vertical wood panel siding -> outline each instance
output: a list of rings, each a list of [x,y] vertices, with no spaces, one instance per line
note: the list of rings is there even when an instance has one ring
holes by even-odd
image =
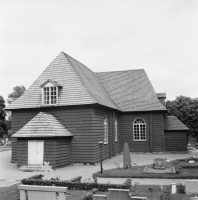
[[[28,165],[28,140],[26,139],[17,139],[17,167],[19,167],[23,165]]]
[[[165,131],[165,151],[187,151],[187,148],[188,140],[186,131]]]
[[[152,129],[153,129],[152,135],[153,141],[152,140],[153,147],[153,151],[156,152],[163,152],[165,151],[164,138],[164,117],[163,113],[152,113],[152,127],[153,125]]]
[[[164,127],[163,114],[161,113],[141,112],[143,113],[128,113],[120,114],[119,121],[120,142],[120,148],[122,152],[125,141],[126,142],[130,145],[129,146],[131,152],[150,152],[154,151],[159,152],[163,151],[163,141]],[[133,134],[133,124],[134,120],[139,118],[145,120],[146,124],[146,141],[134,141]]]
[[[123,151],[123,147],[125,142],[127,142],[129,146],[130,151],[133,152],[149,152],[149,113],[123,113],[125,114],[121,114],[119,118],[120,119],[119,123],[120,141],[120,147],[121,151]],[[133,123],[135,119],[137,119],[139,118],[143,119],[146,123],[146,141],[134,141],[133,134]]]
[[[57,143],[56,138],[47,139],[43,138],[40,140],[44,140],[44,161],[46,162],[50,162],[50,166],[57,167],[56,165],[57,155],[58,157],[57,150]]]
[[[11,160],[12,162],[16,162],[17,160],[17,138],[12,138],[12,151]]]
[[[70,163],[69,150],[69,140],[66,138],[60,138],[62,139],[54,138],[49,139],[47,138],[41,138],[43,139],[37,138],[31,138],[27,139],[18,139],[17,148],[17,166],[19,167],[23,165],[28,165],[28,141],[31,140],[44,140],[44,156],[43,161],[50,162],[50,165],[56,168],[68,165]]]
[[[56,163],[56,167],[62,167],[67,165],[70,164],[70,149],[69,138],[59,138],[61,139],[57,139],[57,152]]]
[[[70,136],[70,163],[93,163],[96,156],[96,152],[92,149],[96,147],[94,141],[98,139],[95,136],[95,131],[92,131],[98,128],[92,126],[92,118],[94,115],[93,108],[90,106],[69,106],[67,107],[53,107],[34,109],[28,109],[12,110],[12,120],[13,134],[17,132],[21,128],[30,120],[36,115],[40,112],[47,112],[51,114],[65,127],[74,135],[72,138]]]
[[[94,162],[99,162],[100,160],[100,150],[98,144],[99,141],[104,141],[104,120],[106,115],[108,118],[108,144],[104,144],[102,150],[102,155],[103,159],[105,159],[115,155],[120,152],[119,146],[119,129],[118,132],[118,140],[116,143],[115,140],[115,117],[119,118],[118,117],[118,113],[114,112],[111,110],[103,108],[104,109],[95,107],[94,110],[94,115],[92,120],[93,122],[93,133],[95,137],[94,144],[95,158]]]

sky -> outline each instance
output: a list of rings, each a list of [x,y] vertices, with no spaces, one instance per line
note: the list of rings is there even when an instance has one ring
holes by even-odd
[[[16,85],[23,85],[28,89],[38,77],[60,52],[63,51],[79,61],[95,72],[108,71],[115,71],[137,69],[145,69],[146,72],[156,92],[159,93],[165,92],[167,96],[167,100],[173,100],[180,95],[188,96],[192,98],[198,98],[198,0],[192,0],[106,0],[11,0],[0,0],[0,94],[6,100]]]

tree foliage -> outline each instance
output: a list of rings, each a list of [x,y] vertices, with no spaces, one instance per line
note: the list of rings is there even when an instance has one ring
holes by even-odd
[[[175,100],[166,102],[168,113],[175,116],[181,121],[190,129],[189,133],[193,136],[198,136],[198,98],[192,98],[184,96],[178,96]]]
[[[1,95],[0,97],[0,137],[2,138],[6,136],[4,135],[6,135],[8,131],[7,122],[5,116],[6,118],[6,113],[4,109],[5,107],[5,102],[3,97]]]
[[[11,103],[21,96],[26,90],[26,88],[25,87],[21,85],[22,86],[16,86],[13,88],[13,92],[8,95],[8,97],[7,102],[10,103]]]

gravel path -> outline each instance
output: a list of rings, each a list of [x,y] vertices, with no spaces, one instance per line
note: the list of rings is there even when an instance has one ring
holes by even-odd
[[[99,164],[95,165],[90,165],[76,164],[74,165],[70,165],[66,167],[57,169],[50,173],[51,177],[57,176],[61,176],[59,177],[63,180],[67,180],[76,176],[82,176],[82,179],[85,179],[92,178],[92,174],[100,170],[100,166]],[[10,162],[11,158],[11,151],[3,151],[5,152],[0,152],[0,180],[2,179],[15,180],[20,180],[42,172],[23,172],[17,169],[16,163],[12,163]],[[154,158],[166,158],[169,160],[191,157],[193,153],[189,154],[137,154],[131,153],[131,157],[133,165],[143,165],[152,164]],[[111,158],[104,161],[103,162],[103,166],[104,170],[107,169],[116,168],[117,163],[118,164],[122,167],[123,160],[122,162],[123,157],[122,155],[118,155],[116,156]],[[142,179],[133,179],[133,182],[145,183],[149,183],[153,182],[157,183],[157,181],[161,184],[162,180],[154,180],[148,179],[150,180]],[[176,181],[174,181],[169,179],[164,179],[164,183],[169,184]]]

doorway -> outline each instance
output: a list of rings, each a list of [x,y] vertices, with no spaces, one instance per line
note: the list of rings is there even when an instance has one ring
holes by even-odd
[[[38,140],[30,140],[32,141],[28,141],[28,165],[43,165],[44,149],[44,141]]]

